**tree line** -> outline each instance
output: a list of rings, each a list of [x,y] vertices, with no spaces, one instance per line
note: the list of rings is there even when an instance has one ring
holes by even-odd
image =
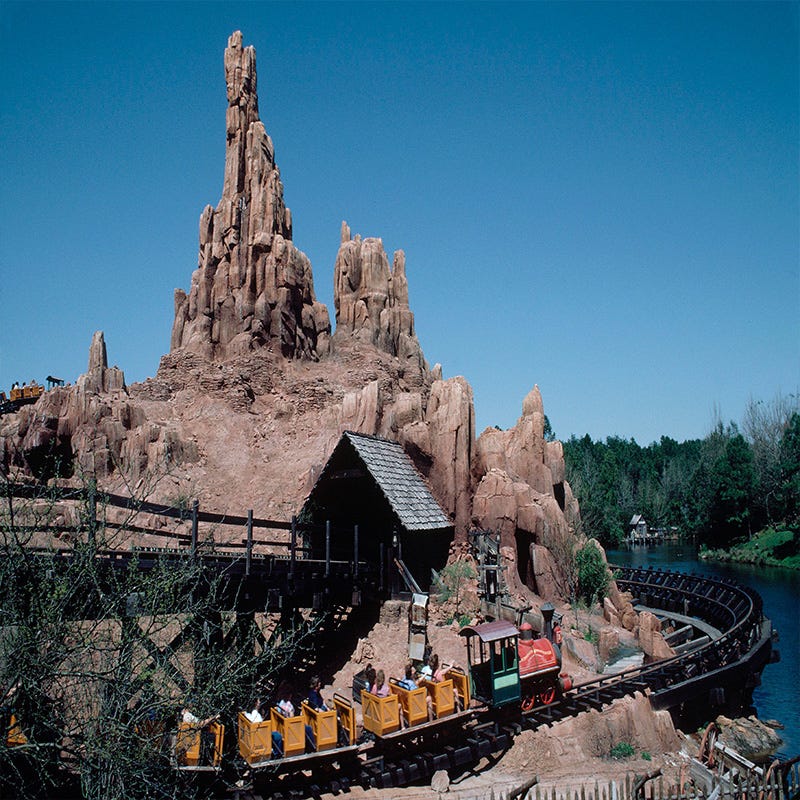
[[[667,436],[644,447],[632,440],[613,436],[597,442],[588,435],[570,438],[563,443],[568,480],[579,501],[584,531],[607,547],[621,544],[633,515],[642,513],[650,527],[676,528],[681,535],[695,536],[702,544],[724,548],[767,527],[783,525],[797,532],[800,521],[800,403],[797,395],[777,396],[772,402],[750,400],[740,423],[716,421],[706,438],[679,442]]]

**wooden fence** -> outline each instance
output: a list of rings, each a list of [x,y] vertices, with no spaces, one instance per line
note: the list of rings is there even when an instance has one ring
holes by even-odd
[[[718,762],[715,771],[706,770],[701,763],[693,760],[691,768],[687,765],[680,787],[658,775],[637,777],[630,775],[619,781],[597,782],[592,786],[589,781],[572,787],[560,786],[543,787],[533,778],[515,788],[498,788],[475,796],[475,800],[800,800],[800,756],[780,765],[777,761],[768,767],[742,768],[740,756],[727,748],[721,748],[729,751]],[[473,800],[469,793],[459,794],[460,800]]]

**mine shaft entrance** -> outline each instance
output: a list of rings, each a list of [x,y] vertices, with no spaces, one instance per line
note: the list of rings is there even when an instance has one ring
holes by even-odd
[[[517,565],[518,575],[523,584],[535,592],[536,585],[533,560],[531,556],[531,547],[535,542],[535,538],[533,534],[527,531],[517,528],[515,534]]]

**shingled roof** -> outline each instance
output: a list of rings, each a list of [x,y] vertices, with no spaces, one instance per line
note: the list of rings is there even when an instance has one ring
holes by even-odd
[[[345,431],[336,449],[346,440],[352,445],[404,528],[409,531],[432,530],[450,528],[452,524],[432,495],[425,482],[399,443],[372,436]],[[327,465],[320,478],[325,476]]]

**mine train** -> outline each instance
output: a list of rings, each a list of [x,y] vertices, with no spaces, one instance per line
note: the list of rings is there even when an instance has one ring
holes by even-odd
[[[29,384],[23,384],[21,387],[17,382],[12,386],[7,397],[5,391],[0,391],[0,414],[11,413],[16,412],[22,406],[35,403],[45,392],[45,387],[34,380]],[[47,390],[64,384],[64,380],[51,376],[47,376]]]
[[[181,774],[225,772],[235,777],[249,772],[252,780],[265,780],[350,761],[366,761],[400,749],[411,753],[432,737],[447,743],[466,736],[471,726],[495,720],[511,721],[538,706],[552,703],[572,687],[571,677],[561,671],[561,654],[557,643],[546,638],[535,638],[530,624],[515,625],[502,619],[464,627],[460,632],[465,641],[468,668],[448,667],[443,682],[422,681],[415,690],[405,689],[396,679],[389,678],[389,695],[383,698],[369,692],[359,674],[354,678],[352,698],[334,694],[327,710],[316,710],[303,700],[296,716],[286,716],[276,707],[270,708],[262,723],[251,723],[242,711],[236,715],[237,746],[225,742],[225,724],[213,720],[202,730],[195,724],[181,722],[176,730],[155,721],[137,729],[143,738],[151,738],[154,746],[167,748],[174,767]],[[12,716],[7,728],[7,746],[25,744],[24,722]],[[355,701],[361,703],[363,730],[358,731]],[[552,638],[558,641],[560,631],[557,627]]]

